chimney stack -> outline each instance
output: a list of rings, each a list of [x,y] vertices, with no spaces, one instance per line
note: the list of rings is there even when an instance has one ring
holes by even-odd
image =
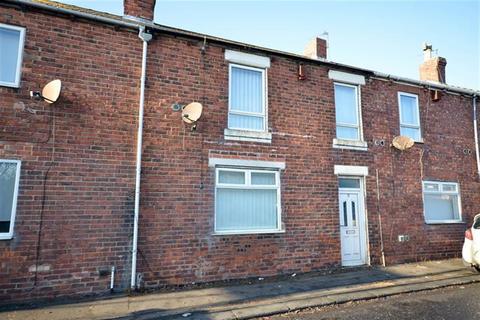
[[[304,55],[310,58],[324,60],[328,59],[327,58],[327,40],[324,39],[319,37],[315,37],[308,43],[304,50]]]
[[[149,21],[153,21],[155,4],[156,0],[124,0],[124,16],[132,18],[138,18]]]
[[[420,76],[420,80],[430,81],[442,83],[446,83],[446,66],[447,62],[445,58],[436,56],[433,55],[432,45],[424,43],[423,50],[424,58],[424,62],[420,65],[419,70]]]

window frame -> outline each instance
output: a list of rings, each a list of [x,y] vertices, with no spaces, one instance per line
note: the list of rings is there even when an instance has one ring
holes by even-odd
[[[26,28],[18,26],[11,25],[0,23],[0,28],[14,30],[20,32],[18,49],[17,58],[17,62],[15,78],[15,82],[8,82],[0,80],[0,86],[18,88],[20,87],[21,78],[21,74],[23,61],[24,47]]]
[[[361,90],[359,85],[342,82],[334,81],[334,96],[335,118],[335,135],[336,139],[347,141],[364,141],[363,134],[363,126],[361,108],[361,103],[360,94]],[[345,123],[341,123],[337,122],[336,116],[337,112],[337,106],[335,98],[335,85],[353,88],[354,88],[355,92],[356,111],[357,119],[357,126],[351,124]],[[337,126],[353,128],[358,128],[358,139],[350,139],[337,136]]]
[[[12,205],[12,210],[10,216],[10,225],[9,232],[7,233],[1,233],[0,231],[0,240],[9,240],[13,238],[13,233],[15,221],[16,213],[18,198],[18,194],[19,186],[21,171],[21,160],[1,159],[0,158],[0,163],[15,163],[16,165],[16,171],[14,191]]]
[[[358,191],[362,189],[362,179],[361,177],[353,176],[349,176],[341,175],[337,177],[338,183],[338,189],[343,190],[347,190],[347,191],[351,190],[355,190]],[[358,181],[358,187],[341,187],[340,184],[340,180],[342,179],[349,180],[353,180]]]
[[[281,191],[280,174],[280,170],[273,168],[252,168],[230,167],[215,167],[215,183],[214,206],[214,235],[231,235],[254,234],[277,233],[281,233],[285,232],[282,225]],[[277,190],[277,201],[276,205],[277,209],[277,228],[267,229],[241,229],[224,231],[226,230],[217,230],[217,191],[219,188],[226,189],[239,189],[243,190],[247,189],[260,190]],[[243,172],[245,175],[245,182],[243,185],[237,184],[219,183],[219,171]],[[275,185],[251,185],[251,173],[265,173],[267,172],[275,174]]]
[[[412,129],[418,129],[419,131],[419,138],[418,140],[412,139],[416,142],[423,142],[423,138],[421,126],[420,110],[419,105],[419,99],[417,94],[408,93],[406,92],[398,91],[397,94],[398,105],[399,119],[399,130],[400,136],[402,131],[402,127],[404,127]],[[402,111],[401,97],[404,96],[415,98],[416,104],[417,117],[418,121],[418,126],[403,123],[402,114],[401,109]]]
[[[228,129],[245,131],[256,132],[268,132],[268,124],[267,91],[267,68],[262,68],[244,65],[236,63],[229,63],[229,75],[228,110],[227,127]],[[261,72],[262,76],[262,98],[263,112],[261,113],[240,111],[236,110],[232,110],[232,68],[237,68],[254,71]],[[235,127],[231,127],[229,120],[230,114],[249,116],[262,117],[263,119],[263,129],[261,130],[241,128]]]
[[[462,217],[462,213],[461,196],[460,187],[459,183],[455,182],[447,181],[436,181],[426,180],[422,182],[422,190],[423,210],[424,220],[426,224],[446,224],[459,223],[463,223]],[[425,204],[425,194],[443,195],[444,194],[452,195],[456,195],[457,199],[458,219],[440,220],[428,220],[426,215]],[[425,191],[425,184],[435,184],[439,186],[439,191]],[[456,191],[443,191],[443,185],[456,185]]]

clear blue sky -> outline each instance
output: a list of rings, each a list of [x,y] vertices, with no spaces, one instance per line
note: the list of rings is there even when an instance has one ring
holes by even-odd
[[[422,60],[421,44],[425,41],[433,44],[439,55],[447,58],[447,83],[474,89],[480,89],[480,0],[464,1],[280,1],[198,1],[179,1],[157,0],[155,19],[157,23],[271,48],[301,54],[305,45],[310,39],[324,31],[329,31],[329,60],[401,76],[418,79],[418,66]],[[123,13],[122,0],[63,0],[63,2],[121,15]]]

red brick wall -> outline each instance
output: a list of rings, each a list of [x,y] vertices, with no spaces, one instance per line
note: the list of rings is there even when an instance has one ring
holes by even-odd
[[[327,40],[319,37],[315,37],[308,43],[304,50],[304,55],[308,57],[315,58],[322,58],[326,59],[327,57]]]
[[[438,180],[459,182],[464,220],[469,223],[479,207],[474,205],[478,200],[475,191],[479,188],[475,159],[475,146],[473,136],[472,99],[453,95],[444,95],[439,102],[429,101],[429,92],[423,89],[381,81],[375,81],[362,90],[363,115],[366,140],[385,139],[387,147],[370,147],[374,154],[374,163],[370,168],[370,177],[367,181],[370,187],[367,191],[369,219],[377,219],[374,169],[379,169],[380,199],[380,208],[382,216],[385,251],[387,263],[395,263],[456,256],[460,255],[466,224],[428,225],[424,223],[421,180]],[[393,137],[399,134],[397,91],[413,93],[419,95],[420,114],[424,144],[417,144],[411,149],[405,152],[400,152],[388,146]],[[398,243],[399,234],[409,234],[411,241],[404,243]],[[374,244],[372,252],[378,251],[378,244]],[[468,149],[473,152],[465,156],[464,149]]]
[[[382,218],[387,264],[460,255],[465,224],[429,225],[424,224],[421,185],[422,178],[459,181],[464,219],[468,222],[478,209],[478,183],[474,154],[465,155],[462,149],[474,150],[471,99],[445,93],[439,102],[428,102],[429,93],[423,89],[370,78],[361,90],[364,136],[369,145],[368,151],[339,150],[331,147],[335,132],[335,116],[332,80],[328,79],[328,67],[304,62],[306,80],[298,81],[296,60],[273,55],[268,75],[269,127],[273,136],[271,144],[226,141],[222,133],[227,124],[228,92],[228,64],[224,61],[224,47],[208,43],[205,55],[201,54],[202,41],[160,34],[149,43],[144,139],[138,267],[149,287],[317,270],[340,265],[340,245],[338,219],[338,183],[333,171],[334,165],[360,165],[370,167],[366,182],[370,251],[373,264],[380,263],[380,251],[377,209],[379,205]],[[115,265],[118,269],[115,287],[129,287],[129,274],[136,135],[141,44],[135,33],[98,24],[61,18],[30,11],[24,12],[1,7],[0,23],[26,25],[27,31],[21,90],[0,87],[0,117],[6,124],[1,131],[0,158],[22,159],[23,163],[14,240],[0,242],[0,301],[17,301],[61,295],[82,295],[107,292],[110,277],[99,277],[97,270]],[[287,232],[279,234],[214,236],[214,170],[208,167],[209,156],[286,162],[286,169],[281,172],[283,221]],[[399,134],[397,94],[399,90],[419,95],[424,142],[401,154],[389,146],[393,137]],[[34,287],[34,273],[27,271],[35,263],[44,176],[52,158],[53,136],[49,136],[50,108],[55,108],[55,144],[54,163],[47,181],[39,264],[52,266],[50,271],[38,273],[38,284]],[[29,99],[27,92],[54,78],[60,78],[65,82],[61,100],[53,107]],[[187,103],[195,100],[204,103],[204,111],[196,132],[191,132],[171,106],[174,102]],[[375,169],[379,170],[380,204],[376,200]],[[20,109],[20,104],[43,111],[34,116]],[[404,244],[397,242],[398,234],[408,234],[412,239]],[[386,146],[375,146],[373,140],[385,139]],[[6,141],[15,138],[26,142]]]
[[[441,57],[435,57],[423,62],[419,67],[419,74],[420,80],[431,81],[442,83],[446,83],[446,68],[447,62],[445,58]]]
[[[369,166],[370,175],[367,179],[367,203],[371,257],[374,263],[379,263],[379,237],[376,194],[375,169],[379,169],[380,199],[387,264],[426,259],[459,256],[465,224],[429,225],[424,224],[421,182],[423,178],[460,182],[465,221],[474,214],[474,189],[478,187],[474,154],[464,155],[463,148],[474,150],[471,99],[445,94],[440,102],[428,101],[429,93],[421,88],[372,79],[361,89],[365,140],[369,143],[369,152],[332,149],[331,144],[335,134],[335,116],[333,98],[333,82],[327,78],[328,68],[306,64],[307,81],[298,81],[296,75],[298,62],[274,56],[268,74],[269,126],[273,134],[272,144],[225,141],[222,133],[227,124],[228,94],[228,68],[222,47],[209,45],[204,57],[200,54],[201,42],[163,37],[152,42],[150,46],[148,107],[145,140],[142,221],[140,229],[140,246],[144,253],[139,266],[144,273],[147,286],[152,286],[255,276],[264,276],[290,272],[303,272],[340,264],[340,250],[338,226],[337,178],[333,173],[334,164]],[[287,233],[278,235],[212,236],[214,213],[214,170],[208,167],[208,157],[221,157],[285,161],[286,169],[281,173],[283,221]],[[402,153],[390,147],[391,139],[399,133],[397,91],[419,94],[424,144],[417,144],[410,150]],[[179,115],[170,110],[170,104],[180,101],[187,103],[198,99],[206,106],[197,130],[194,134],[184,127]],[[412,239],[406,243],[398,243],[398,234],[408,234]],[[374,140],[386,140],[386,147],[375,146]],[[459,129],[451,123],[463,123]]]
[[[110,276],[99,277],[98,269],[117,267],[116,285],[126,285],[129,279],[135,160],[136,122],[141,45],[135,32],[120,31],[108,26],[44,14],[35,10],[22,11],[0,6],[0,22],[27,27],[21,89],[0,87],[0,158],[22,160],[18,205],[13,241],[0,240],[0,300],[2,304],[13,300],[18,301],[62,295],[84,295],[109,291]],[[29,99],[29,90],[37,90],[55,77],[63,80],[62,98],[53,106]],[[28,270],[36,265],[38,238],[45,176],[52,159],[54,163],[50,170],[46,184],[45,203],[38,261],[40,266],[50,266],[50,271],[38,273],[35,286],[35,273]],[[53,125],[51,112],[55,112],[55,134],[49,134]],[[28,110],[40,110],[32,115]]]
[[[149,20],[153,20],[154,13],[154,9],[156,0],[124,0],[124,14],[126,15],[143,18]]]

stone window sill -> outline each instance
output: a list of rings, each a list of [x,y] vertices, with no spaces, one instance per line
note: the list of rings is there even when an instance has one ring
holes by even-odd
[[[232,231],[217,231],[212,234],[212,235],[217,236],[221,236],[240,235],[244,235],[265,234],[280,234],[285,233],[285,229],[280,229],[276,230],[252,230]]]
[[[224,136],[225,140],[242,141],[256,142],[265,143],[271,143],[272,138],[272,134],[269,132],[261,132],[242,130],[230,129],[226,128],[224,131]]]
[[[441,225],[458,224],[466,224],[466,222],[461,220],[428,220],[424,222],[426,223],[424,224],[431,225]]]
[[[0,234],[0,241],[3,240],[11,240],[13,239],[13,235],[11,235],[7,233],[3,234]]]
[[[333,143],[332,147],[334,148],[341,149],[347,149],[354,150],[367,151],[368,149],[368,145],[366,141],[359,141],[353,140],[339,139],[335,138],[334,140],[333,138]]]

